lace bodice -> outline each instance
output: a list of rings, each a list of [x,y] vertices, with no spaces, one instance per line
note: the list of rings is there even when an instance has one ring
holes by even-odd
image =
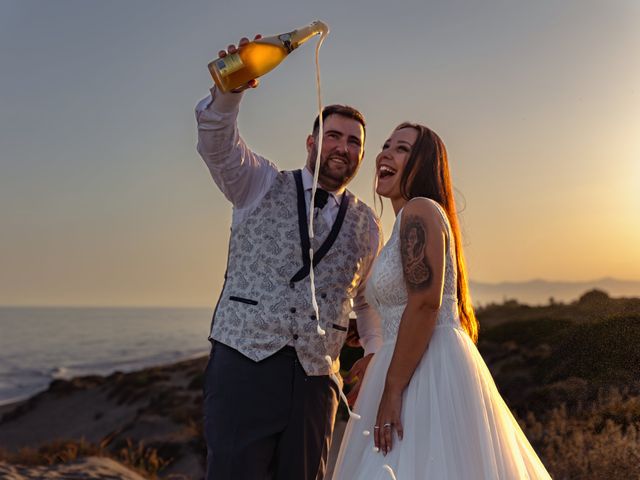
[[[370,279],[367,283],[366,296],[368,303],[376,308],[382,320],[384,342],[395,341],[403,312],[406,306],[408,297],[403,273],[400,246],[400,230],[402,210],[400,210],[396,218],[391,236],[382,249],[373,266]],[[444,281],[442,304],[437,316],[436,326],[449,324],[455,327],[460,327],[457,306],[457,274],[455,250],[451,229],[447,216],[444,210],[437,202],[433,201],[439,211],[445,226],[446,238],[446,247]]]

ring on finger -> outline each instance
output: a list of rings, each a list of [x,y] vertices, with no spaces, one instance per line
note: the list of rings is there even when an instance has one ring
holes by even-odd
[[[385,428],[391,428],[392,424],[393,423],[386,423],[382,426]]]
[[[380,429],[380,427],[376,425],[372,428],[374,428],[374,430],[376,430]]]

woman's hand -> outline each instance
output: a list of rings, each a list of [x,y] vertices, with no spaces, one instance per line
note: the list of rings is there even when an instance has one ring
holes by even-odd
[[[345,378],[345,383],[354,385],[346,396],[349,406],[353,406],[356,402],[363,379],[369,364],[374,354],[368,354],[355,362]]]
[[[403,439],[403,428],[401,420],[402,402],[402,389],[385,386],[379,407],[375,426],[374,427],[374,444],[385,456],[392,448],[394,431],[396,432],[399,440]]]

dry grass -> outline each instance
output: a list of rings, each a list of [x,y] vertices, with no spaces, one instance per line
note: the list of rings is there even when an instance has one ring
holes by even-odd
[[[139,442],[135,445],[131,440],[127,438],[126,445],[119,450],[118,455],[116,459],[122,463],[148,475],[151,478],[156,478],[158,473],[170,463],[172,459],[162,459],[155,448],[146,448],[143,442]]]
[[[554,479],[561,480],[640,479],[640,349],[640,314],[619,316],[630,305],[631,300],[609,300],[599,292],[591,292],[574,305],[534,308],[517,305],[494,306],[492,315],[503,316],[497,326],[484,330],[479,347],[506,401],[522,420],[522,426],[536,451]],[[607,316],[608,310],[616,310],[614,316]]]
[[[28,467],[69,463],[85,457],[98,456],[111,458],[136,471],[147,478],[156,479],[161,471],[171,463],[171,459],[165,459],[160,456],[156,448],[146,447],[143,442],[134,443],[131,439],[127,439],[123,446],[115,450],[109,450],[106,444],[96,445],[82,439],[78,440],[58,440],[44,445],[37,449],[31,448],[24,448],[15,453],[0,448],[0,461],[6,462],[13,465],[22,465]]]
[[[11,453],[5,450],[0,450],[0,461],[5,461],[11,464],[16,464],[28,466],[49,465],[72,462],[82,457],[89,456],[106,456],[100,448],[82,439],[80,440],[58,440],[42,446],[37,449],[27,447],[21,449],[15,453]]]
[[[521,423],[528,437],[554,479],[559,480],[640,479],[640,397],[615,389],[600,393],[597,400],[586,407],[580,407],[572,413],[563,405],[550,411],[544,420],[538,420],[533,413],[529,412]]]

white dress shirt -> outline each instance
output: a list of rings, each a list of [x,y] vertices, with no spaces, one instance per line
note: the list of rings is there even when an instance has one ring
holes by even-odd
[[[227,199],[233,204],[232,227],[243,222],[257,206],[271,187],[279,171],[275,164],[250,150],[240,136],[237,127],[237,117],[243,93],[220,93],[215,86],[211,90],[211,94],[199,102],[196,108],[196,117],[198,125],[198,151],[208,167],[215,182]],[[365,351],[365,355],[377,351],[382,342],[382,330],[380,320],[376,312],[366,301],[364,296],[366,281],[370,273],[373,259],[363,266],[363,275],[354,300],[354,311],[356,315],[360,341]],[[327,205],[320,211],[329,226],[333,225],[338,213],[340,201],[344,188],[330,193]],[[301,172],[307,207],[309,206],[313,181],[313,174],[305,167]],[[372,251],[378,252],[381,246],[378,229],[372,228],[371,233]]]

